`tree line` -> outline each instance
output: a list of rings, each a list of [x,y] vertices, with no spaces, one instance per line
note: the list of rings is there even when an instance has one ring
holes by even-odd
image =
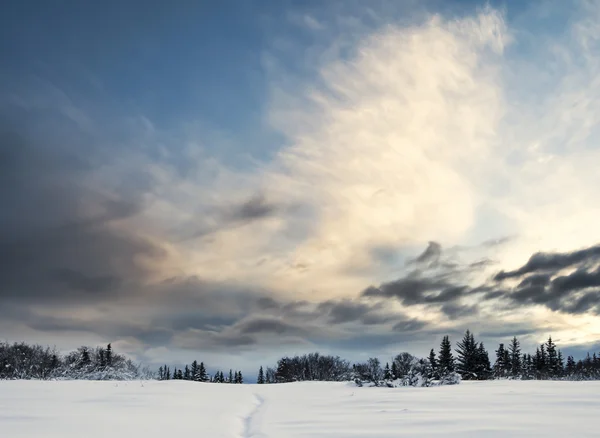
[[[174,368],[172,373],[170,368],[166,365],[160,367],[157,376],[158,380],[183,380],[199,382],[224,383],[243,384],[244,382],[243,376],[241,371],[234,371],[230,369],[227,378],[222,371],[218,371],[211,377],[207,372],[203,362],[198,363],[195,359],[191,365],[187,365],[182,369]]]
[[[455,383],[460,380],[514,379],[527,380],[538,379],[587,380],[600,379],[600,356],[594,353],[576,361],[572,355],[565,358],[551,337],[537,347],[534,353],[523,353],[518,337],[514,337],[506,344],[500,343],[494,353],[493,364],[483,342],[477,342],[473,333],[467,330],[454,349],[448,336],[443,337],[438,350],[432,349],[427,358],[418,358],[406,352],[397,354],[383,365],[378,358],[369,358],[365,363],[353,363],[338,356],[324,355],[317,353],[282,357],[274,367],[260,367],[257,377],[257,384],[269,384],[302,381],[353,381],[364,384],[396,386],[400,385],[427,386],[435,380],[444,384]],[[245,382],[242,372],[231,369],[227,375],[221,370],[209,375],[204,363],[196,361],[181,368],[162,366],[154,373],[115,352],[111,345],[95,348],[83,346],[63,356],[49,347],[27,344],[23,342],[11,344],[0,342],[0,379],[69,379],[114,380],[149,379],[241,384]]]
[[[546,342],[538,346],[534,354],[522,353],[520,342],[515,335],[505,348],[505,343],[500,343],[495,353],[495,359],[492,365],[489,354],[483,342],[477,342],[473,333],[468,329],[461,340],[457,342],[454,351],[448,335],[443,337],[438,352],[431,348],[428,358],[417,358],[409,353],[404,352],[397,355],[383,366],[378,358],[369,358],[366,362],[353,364],[337,356],[322,356],[315,352],[307,355],[281,358],[275,368],[267,368],[266,374],[260,366],[257,380],[258,384],[267,383],[278,383],[313,380],[328,381],[341,381],[354,380],[358,383],[370,382],[375,385],[391,385],[391,382],[401,381],[403,385],[428,386],[433,380],[445,383],[456,383],[457,379],[464,380],[482,380],[507,378],[525,380],[543,380],[552,379],[575,380],[587,380],[600,379],[600,357],[595,353],[577,361],[571,356],[565,358],[550,336]]]
[[[105,380],[130,380],[144,378],[152,378],[153,374],[146,368],[141,367],[122,355],[114,352],[111,343],[104,347],[98,347],[94,348],[83,346],[63,356],[54,349],[37,345],[29,345],[23,342],[10,344],[0,341],[0,379],[70,379]]]

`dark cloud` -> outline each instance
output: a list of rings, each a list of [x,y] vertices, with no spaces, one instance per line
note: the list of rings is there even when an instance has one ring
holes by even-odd
[[[381,304],[370,304],[353,300],[345,299],[347,300],[329,301],[323,302],[318,305],[317,310],[327,315],[328,321],[334,324],[340,324],[359,321],[366,325],[372,325],[385,323],[393,319],[394,315],[381,313],[382,308]]]
[[[463,308],[456,303],[463,298],[473,293],[472,289],[468,286],[464,285],[456,285],[449,282],[446,276],[440,277],[423,277],[412,275],[389,283],[385,283],[376,288],[372,286],[363,291],[362,295],[366,297],[376,297],[395,298],[404,305],[408,306],[426,304],[437,305],[441,305],[440,310],[450,316],[455,318],[458,314],[458,307]]]
[[[261,194],[254,196],[247,201],[233,209],[232,216],[233,220],[250,221],[267,217],[275,213],[277,210],[276,204],[268,202],[265,196]]]
[[[422,329],[427,326],[426,322],[415,319],[407,319],[409,320],[400,321],[395,324],[392,329],[395,332],[411,332]]]
[[[447,302],[441,306],[440,310],[447,316],[452,320],[461,318],[466,317],[470,317],[479,314],[479,306],[475,305],[465,305],[452,302]]]
[[[144,208],[142,184],[136,185],[132,176],[131,184],[121,190],[106,190],[92,183],[95,169],[104,163],[94,149],[75,134],[69,139],[60,139],[29,132],[21,125],[0,122],[0,229],[0,300],[15,300],[25,303],[35,303],[63,301],[100,301],[125,292],[124,286],[141,282],[148,272],[135,261],[141,258],[158,261],[164,257],[163,251],[151,242],[117,225],[141,212]]]
[[[428,246],[423,253],[416,258],[416,263],[426,265],[430,267],[437,265],[440,259],[442,250],[441,246],[438,242],[430,241]]]
[[[494,278],[497,291],[487,293],[486,297],[491,298],[491,294],[508,302],[509,306],[515,307],[525,305],[543,305],[552,310],[575,314],[589,312],[600,314],[600,268],[597,267],[600,262],[600,246],[593,246],[585,249],[563,253],[536,253],[529,259],[527,263],[517,270],[498,273]],[[521,279],[516,286],[505,284]],[[567,274],[562,274],[566,268],[574,271]]]
[[[252,318],[241,322],[235,325],[235,330],[243,335],[251,335],[261,333],[268,333],[281,335],[285,334],[294,335],[306,335],[307,331],[303,328],[284,321],[279,319],[268,317],[254,317]]]
[[[563,269],[583,264],[596,263],[600,262],[600,244],[589,248],[566,253],[549,253],[539,252],[531,256],[527,263],[517,270],[511,271],[501,271],[495,277],[496,282],[511,278],[516,278],[521,277],[527,274],[536,273],[543,271],[557,272]]]

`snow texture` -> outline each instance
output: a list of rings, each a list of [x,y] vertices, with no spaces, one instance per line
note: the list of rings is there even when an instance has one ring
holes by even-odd
[[[66,381],[0,381],[0,436],[12,438],[43,438],[157,437],[194,436],[212,438],[282,438],[309,437],[314,438],[351,437],[520,437],[543,436],[547,438],[568,436],[587,437],[598,436],[596,418],[600,408],[600,382],[522,381],[501,381],[467,382],[457,385],[416,388],[358,387],[351,383],[329,383],[311,382],[271,385],[226,385],[178,381],[118,382]]]

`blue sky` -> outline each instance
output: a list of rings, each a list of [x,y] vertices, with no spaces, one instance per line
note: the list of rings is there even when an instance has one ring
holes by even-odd
[[[2,176],[0,258],[4,263],[1,303],[11,316],[0,328],[12,340],[23,339],[71,348],[81,342],[112,343],[146,362],[161,363],[169,356],[185,362],[201,348],[216,367],[240,356],[250,366],[285,353],[320,350],[357,357],[411,349],[424,355],[444,332],[457,336],[468,326],[495,344],[510,326],[531,347],[552,332],[557,340],[575,351],[593,347],[600,337],[596,252],[577,252],[599,243],[597,173],[600,108],[598,6],[582,0],[571,6],[559,1],[406,1],[345,1],[177,2],[171,5],[142,2],[8,2],[0,18],[0,120]],[[519,270],[537,252],[563,255],[558,269]],[[561,278],[583,272],[591,285],[565,290]],[[524,290],[530,275],[548,276],[541,291]],[[516,273],[498,281],[500,271]],[[578,253],[578,263],[563,262]]]

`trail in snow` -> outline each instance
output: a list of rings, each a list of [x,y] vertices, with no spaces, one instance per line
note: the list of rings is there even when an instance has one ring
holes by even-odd
[[[244,418],[244,430],[242,438],[263,438],[264,436],[261,431],[263,415],[262,414],[264,410],[265,399],[261,396],[257,394],[254,394],[256,401],[256,405],[253,411],[249,415]]]

